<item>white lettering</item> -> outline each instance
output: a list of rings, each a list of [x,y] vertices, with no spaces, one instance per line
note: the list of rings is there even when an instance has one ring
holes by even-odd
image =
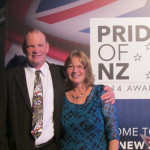
[[[143,140],[143,142],[137,141],[139,142],[133,141],[127,141],[121,142],[120,140],[120,145],[121,149],[126,150],[134,149],[135,150],[141,149],[142,150],[144,148],[144,144],[145,144]],[[149,142],[150,144],[150,141]]]

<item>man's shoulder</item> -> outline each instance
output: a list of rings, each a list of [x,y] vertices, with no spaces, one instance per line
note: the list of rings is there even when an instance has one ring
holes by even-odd
[[[17,65],[13,67],[8,67],[7,69],[7,66],[4,70],[4,74],[8,76],[9,76],[18,72],[18,73],[23,72],[24,68],[24,65],[22,63],[21,65]]]
[[[48,65],[53,67],[60,68],[58,67],[63,67],[63,65],[56,64],[47,62]]]
[[[47,63],[49,67],[50,70],[56,70],[63,71],[64,67],[63,65],[60,65],[52,63]]]
[[[64,79],[65,78],[64,73],[64,66],[56,64],[48,63],[50,71],[52,76],[56,76],[57,74],[57,77],[62,76],[60,77]]]

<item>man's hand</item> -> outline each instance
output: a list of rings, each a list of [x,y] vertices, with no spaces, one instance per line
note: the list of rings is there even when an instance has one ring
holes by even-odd
[[[115,96],[113,91],[112,88],[111,88],[107,86],[105,86],[104,89],[106,92],[107,93],[104,93],[101,97],[102,100],[106,100],[105,103],[109,103],[110,102],[112,106],[115,102]]]

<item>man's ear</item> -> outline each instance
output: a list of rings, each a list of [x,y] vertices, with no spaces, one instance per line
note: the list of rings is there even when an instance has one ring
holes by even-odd
[[[24,54],[26,54],[26,47],[25,43],[23,43],[22,48]]]
[[[49,51],[49,47],[50,49],[49,43],[47,41],[46,49],[46,53],[50,52]]]
[[[23,53],[26,54],[26,50],[24,49],[23,48]]]

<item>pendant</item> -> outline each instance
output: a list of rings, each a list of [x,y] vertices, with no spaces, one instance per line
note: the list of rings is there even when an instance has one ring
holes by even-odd
[[[80,95],[76,97],[73,95],[72,96],[73,99],[78,99],[83,96],[83,93],[80,94]]]

